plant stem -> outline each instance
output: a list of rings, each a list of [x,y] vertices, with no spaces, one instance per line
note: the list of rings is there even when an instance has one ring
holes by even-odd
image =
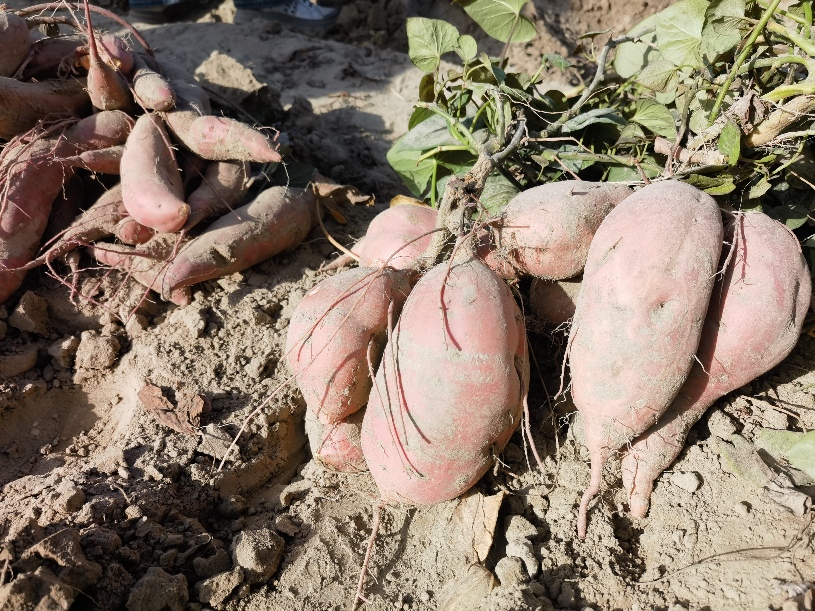
[[[520,13],[518,13],[515,18],[512,25],[508,38],[502,50],[499,61],[499,66],[502,66],[504,61],[505,61],[509,46],[511,42],[521,18]]]
[[[710,114],[708,118],[709,124],[713,124],[718,115],[726,95],[735,78],[737,73],[740,68],[748,58],[757,39],[779,5],[782,0],[773,0],[772,4],[766,10],[746,41],[745,45],[732,68],[729,72],[725,81],[720,90]]]
[[[776,10],[780,14],[798,23],[804,25],[808,25],[804,17],[800,17],[785,10],[780,8]],[[762,7],[766,9],[770,7],[770,3],[765,0],[757,0],[757,3]]]

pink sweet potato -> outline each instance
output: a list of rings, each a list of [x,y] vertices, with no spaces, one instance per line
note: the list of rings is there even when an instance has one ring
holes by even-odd
[[[305,420],[305,427],[313,457],[324,467],[333,471],[347,473],[360,473],[368,470],[362,451],[360,439],[361,425],[365,410],[364,408],[335,423],[327,424],[322,423],[311,412],[307,412]]]
[[[149,110],[166,111],[171,109],[175,106],[176,98],[175,93],[168,79],[148,66],[144,59],[139,54],[134,54],[134,68],[131,78],[131,82],[137,103],[144,108]]]
[[[728,224],[727,241],[735,240],[733,252],[726,245],[722,256],[728,266],[715,286],[703,329],[696,362],[675,400],[654,426],[636,440],[622,462],[623,484],[629,494],[631,515],[638,518],[646,515],[655,479],[676,459],[682,449],[690,429],[717,399],[748,383],[777,365],[792,351],[798,339],[807,310],[811,287],[810,274],[797,239],[786,227],[762,213],[748,213],[735,216]]]
[[[211,224],[204,233],[184,245],[173,260],[163,279],[162,294],[167,295],[179,288],[246,269],[275,255],[298,246],[317,222],[315,197],[311,190],[300,190],[273,187],[263,192],[252,202],[226,214]]]
[[[205,159],[225,161],[233,160],[240,161],[252,161],[261,163],[278,162],[282,159],[275,147],[263,133],[234,119],[212,116],[203,116],[194,120],[183,138],[179,137],[186,147]]]
[[[183,200],[184,195],[182,182],[178,166],[169,145],[169,139],[160,118],[156,115],[142,115],[138,120],[125,146],[120,165],[120,173],[125,207],[130,215],[141,224],[161,232],[174,232],[180,230],[185,224],[191,208]]]
[[[187,197],[187,202],[190,207],[190,214],[184,229],[189,230],[200,222],[212,216],[223,214],[231,210],[241,201],[248,190],[249,166],[248,162],[236,162],[223,161],[210,163],[204,173],[201,185]]]
[[[573,317],[582,280],[582,276],[565,280],[553,281],[534,279],[530,289],[530,309],[533,315],[542,320],[557,326],[567,322]]]
[[[23,67],[22,78],[27,81],[35,78],[40,81],[66,74],[77,65],[83,52],[82,50],[85,44],[83,38],[77,35],[41,39],[33,43],[29,57]]]
[[[569,339],[569,357],[574,403],[584,416],[586,442],[591,460],[591,481],[581,501],[578,523],[578,536],[586,537],[588,503],[599,490],[603,466],[610,455],[653,425],[674,399],[690,371],[698,345],[722,245],[722,224],[719,208],[712,198],[686,183],[667,181],[648,185],[616,206],[600,225],[591,244]]]
[[[452,263],[445,262],[428,271],[413,289],[384,352],[363,421],[361,442],[366,461],[384,502],[428,505],[457,497],[471,487],[493,463],[521,421],[529,374],[524,321],[507,285],[471,252],[462,249]]]
[[[115,228],[114,233],[119,240],[124,244],[135,245],[143,244],[149,241],[155,234],[154,230],[139,223],[129,216],[126,216],[117,223]]]
[[[117,145],[117,146],[83,152],[76,158],[76,167],[80,167],[95,173],[110,174],[120,174],[120,167],[121,161],[124,151],[124,145]]]
[[[28,55],[31,45],[27,23],[24,19],[12,13],[0,10],[0,76],[5,77],[12,76]]]
[[[90,99],[81,79],[49,80],[41,82],[24,82],[0,76],[0,139],[8,140],[32,128],[41,120],[47,118],[51,119],[88,113],[91,107]]]
[[[94,107],[103,110],[120,110],[129,108],[133,102],[132,96],[128,84],[116,66],[107,63],[101,58],[92,24],[88,0],[85,0],[85,13],[88,30],[89,63],[87,77],[87,86],[88,94]],[[112,44],[113,49],[117,48],[114,42]]]
[[[520,274],[554,280],[570,278],[581,273],[594,233],[608,213],[621,201],[631,194],[630,187],[617,183],[596,183],[574,180],[570,180],[538,186],[522,192],[510,201],[502,215],[502,223],[494,230],[497,253],[515,267]]]
[[[388,269],[354,268],[325,279],[307,293],[295,310],[287,331],[286,351],[289,367],[297,377],[297,383],[306,402],[308,410],[324,423],[332,423],[344,419],[367,404],[371,386],[369,367],[375,368],[385,342],[391,310],[398,314],[411,287],[406,273]]]

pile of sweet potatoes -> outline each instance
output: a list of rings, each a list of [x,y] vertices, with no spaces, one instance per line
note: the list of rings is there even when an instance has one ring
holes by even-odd
[[[156,58],[132,27],[133,46],[125,38],[93,31],[92,13],[112,14],[86,4],[64,4],[68,17],[55,17],[47,5],[16,11],[0,11],[0,304],[18,289],[27,270],[62,257],[84,245],[100,263],[120,269],[175,303],[188,303],[190,284],[236,272],[299,244],[318,219],[313,192],[274,188],[245,204],[251,163],[280,162],[275,141],[264,133],[236,120],[212,115],[208,95],[190,74]],[[87,202],[77,175],[92,173],[106,176],[107,192]],[[43,37],[37,25],[73,27],[74,33]],[[72,19],[84,12],[84,23]]]
[[[301,302],[291,322],[287,346],[288,361],[308,406],[307,428],[314,456],[327,467],[342,471],[370,470],[384,502],[423,505],[454,498],[472,486],[492,464],[524,417],[529,379],[529,352],[519,296],[510,286],[526,286],[532,277],[532,309],[556,325],[570,322],[567,349],[572,397],[583,416],[587,449],[591,459],[591,482],[583,497],[577,518],[579,537],[586,537],[588,507],[599,488],[604,464],[613,453],[623,452],[623,477],[634,517],[644,516],[655,478],[677,458],[690,428],[715,400],[761,375],[787,357],[798,339],[811,296],[810,274],[796,237],[780,223],[761,213],[726,213],[709,195],[685,183],[669,179],[636,190],[619,184],[566,181],[530,189],[512,200],[499,218],[460,215],[455,222],[434,209],[408,204],[386,209],[371,225],[368,233],[336,267],[357,258],[361,267],[338,272],[317,285]],[[439,258],[438,235],[446,236],[447,244]]]

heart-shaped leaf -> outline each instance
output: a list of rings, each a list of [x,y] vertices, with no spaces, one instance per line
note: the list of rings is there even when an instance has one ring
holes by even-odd
[[[433,72],[439,67],[441,56],[448,52],[456,50],[459,40],[459,32],[455,27],[445,21],[425,18],[415,18],[407,19],[408,53],[409,57],[416,67],[426,73]]]

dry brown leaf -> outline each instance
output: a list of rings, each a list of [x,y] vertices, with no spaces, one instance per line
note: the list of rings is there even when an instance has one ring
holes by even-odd
[[[485,496],[480,493],[470,493],[459,499],[459,503],[453,512],[451,528],[451,532],[456,532],[461,539],[470,542],[479,562],[484,562],[492,545],[500,507],[504,497],[503,491],[491,496]]]
[[[208,410],[209,405],[207,400],[199,395],[191,393],[180,393],[177,407],[173,405],[163,394],[160,388],[151,384],[147,384],[138,392],[138,398],[147,410],[162,424],[178,432],[189,435],[196,435],[200,422],[202,413]]]
[[[373,195],[366,195],[362,193],[355,187],[351,185],[340,185],[332,182],[320,175],[316,174],[311,184],[313,190],[322,204],[349,205],[359,205],[372,206],[376,203]]]
[[[392,198],[390,202],[389,207],[393,207],[401,205],[417,205],[429,207],[425,202],[411,197],[399,194]]]

